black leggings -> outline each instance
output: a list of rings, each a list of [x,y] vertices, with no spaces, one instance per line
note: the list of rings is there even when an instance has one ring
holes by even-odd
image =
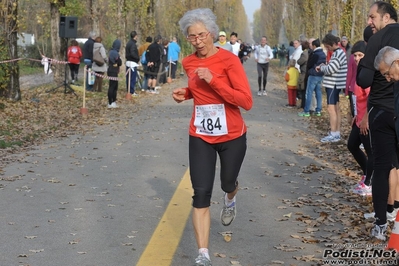
[[[257,63],[258,81],[259,91],[261,90],[262,80],[262,73],[263,75],[263,90],[267,89],[266,88],[267,80],[268,71],[269,67],[269,63],[262,64],[258,63]]]
[[[305,108],[306,100],[306,84],[305,82],[301,84],[300,83],[297,91],[298,96],[297,98],[301,99],[301,103],[300,108],[304,109]],[[301,87],[304,86],[303,88]]]
[[[367,186],[370,186],[370,182],[373,171],[373,163],[374,159],[371,150],[371,146],[370,142],[369,135],[364,135],[360,134],[360,128],[354,122],[349,136],[347,145],[348,149],[354,157],[354,158],[361,168],[363,172],[363,175],[367,175],[364,182]],[[363,144],[366,154],[359,148],[360,144]]]
[[[75,64],[69,63],[69,65],[71,77],[72,80],[75,80],[75,75],[76,77],[77,78],[79,70],[79,66],[80,66],[79,64]]]
[[[369,110],[369,119],[370,135],[373,155],[374,157],[374,168],[372,182],[372,194],[374,211],[375,211],[376,224],[381,225],[386,223],[387,204],[389,191],[389,175],[391,170],[398,168],[397,144],[394,121],[394,114],[378,108],[374,107]]]
[[[240,137],[229,141],[216,144],[209,144],[200,138],[191,136],[189,138],[189,160],[191,180],[194,193],[192,206],[196,208],[202,208],[209,207],[211,198],[215,176],[215,170],[217,158],[217,154],[219,154],[220,162],[220,173],[221,187],[224,192],[229,193],[234,191],[238,184],[237,179],[247,148],[246,133]]]
[[[111,103],[116,102],[118,86],[118,81],[116,80],[109,80],[108,98],[109,104],[113,104]]]

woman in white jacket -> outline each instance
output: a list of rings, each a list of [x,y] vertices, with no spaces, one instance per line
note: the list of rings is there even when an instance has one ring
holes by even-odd
[[[99,50],[100,54],[104,60],[104,64],[100,66],[99,64],[94,61],[92,65],[92,70],[97,74],[95,78],[95,81],[93,87],[93,91],[96,91],[101,92],[102,90],[103,77],[102,77],[107,70],[107,63],[108,59],[107,56],[106,51],[102,43],[102,39],[101,37],[97,37],[94,44],[93,49],[93,57],[95,52],[96,54],[96,50]],[[98,76],[99,75],[100,75],[102,76]]]

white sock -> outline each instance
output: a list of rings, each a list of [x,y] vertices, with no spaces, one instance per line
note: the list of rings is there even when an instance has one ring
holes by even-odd
[[[334,131],[336,132],[331,132],[331,135],[335,137],[341,136],[340,135],[340,131]]]
[[[200,248],[199,250],[199,254],[203,254],[206,258],[210,260],[209,251],[207,248]]]
[[[229,199],[227,195],[228,195],[226,192],[225,197],[225,205],[229,207],[230,206],[235,202],[236,197],[234,195],[233,199]]]

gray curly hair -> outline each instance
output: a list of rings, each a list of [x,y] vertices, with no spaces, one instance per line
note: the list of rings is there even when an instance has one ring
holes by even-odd
[[[181,29],[184,36],[187,36],[188,30],[189,27],[194,25],[195,24],[200,23],[204,25],[205,27],[210,33],[214,40],[218,36],[219,28],[217,24],[216,23],[216,17],[213,13],[209,8],[199,8],[197,9],[191,10],[186,12],[180,20],[179,23]]]
[[[379,51],[375,59],[374,63],[374,67],[378,72],[380,69],[380,65],[383,61],[387,66],[391,66],[393,63],[393,62],[399,59],[399,50],[393,47],[387,46],[385,46]]]

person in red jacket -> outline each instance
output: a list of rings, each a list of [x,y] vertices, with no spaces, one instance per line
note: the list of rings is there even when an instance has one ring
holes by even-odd
[[[223,226],[229,226],[236,216],[236,194],[238,190],[238,183],[237,179],[246,151],[246,133],[247,129],[239,108],[247,110],[251,109],[253,101],[249,83],[240,59],[231,52],[215,46],[213,41],[218,37],[219,29],[216,23],[216,17],[209,8],[201,8],[186,12],[179,22],[180,27],[183,33],[196,51],[182,60],[182,64],[188,76],[188,87],[175,89],[172,95],[174,100],[179,103],[192,98],[194,106],[189,128],[189,161],[191,181],[194,192],[192,217],[199,253],[194,265],[211,266],[208,248],[210,231],[210,204],[215,176],[215,169],[218,154],[220,159],[220,172],[221,188],[225,192],[223,209],[220,216]]]
[[[78,77],[80,62],[82,56],[82,52],[77,41],[75,40],[71,40],[71,44],[68,48],[67,53],[67,59],[69,64],[71,77],[71,83],[73,84]]]

